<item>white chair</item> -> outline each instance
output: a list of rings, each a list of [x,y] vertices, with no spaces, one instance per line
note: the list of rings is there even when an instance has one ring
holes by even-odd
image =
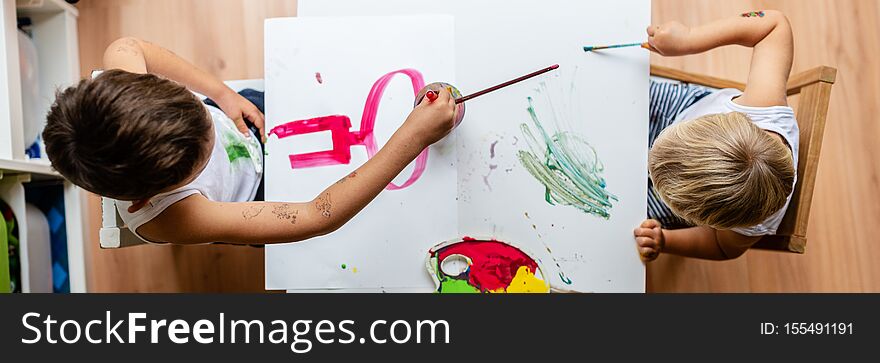
[[[102,226],[99,239],[101,248],[119,248],[142,244],[146,243],[136,236],[128,228],[123,221],[117,210],[114,200],[108,198],[102,197]],[[249,80],[236,80],[224,82],[231,88],[236,91],[248,88],[263,91],[265,82],[261,79],[251,79]],[[198,95],[203,100],[204,96]]]

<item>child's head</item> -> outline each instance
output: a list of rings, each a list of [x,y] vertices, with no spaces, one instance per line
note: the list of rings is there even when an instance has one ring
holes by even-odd
[[[58,93],[49,113],[43,136],[48,156],[56,170],[75,184],[94,193],[122,200],[144,200],[187,183],[197,176],[208,160],[213,142],[212,123],[207,111],[198,98],[184,87],[151,74],[136,74],[118,70],[109,70],[93,79],[87,79]]]
[[[676,214],[697,225],[706,225],[721,229],[750,226],[758,224],[782,208],[791,192],[796,171],[793,165],[791,151],[779,136],[760,129],[743,113],[732,113],[708,115],[692,120],[675,124],[667,128],[657,137],[649,155],[649,171],[656,190],[661,198]]]

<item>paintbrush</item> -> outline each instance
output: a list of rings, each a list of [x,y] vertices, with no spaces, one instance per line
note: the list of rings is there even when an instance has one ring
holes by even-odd
[[[506,82],[493,86],[469,95],[458,98],[454,102],[458,104],[485,94],[499,89],[522,81],[536,76],[550,71],[559,68],[559,64],[555,64],[551,66],[531,73]]]
[[[598,50],[616,48],[631,47],[638,46],[645,49],[650,49],[649,43],[646,42],[642,43],[638,43],[618,44],[614,45],[594,46],[584,46],[583,49],[586,52],[594,51]]]

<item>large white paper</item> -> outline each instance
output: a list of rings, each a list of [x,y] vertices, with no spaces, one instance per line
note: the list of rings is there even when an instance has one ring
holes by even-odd
[[[387,73],[402,69],[414,69],[421,73],[426,83],[437,81],[454,82],[453,18],[449,16],[409,16],[401,17],[289,18],[269,19],[266,23],[266,108],[267,130],[291,121],[346,114],[352,122],[351,131],[359,130],[368,95],[376,82]],[[417,181],[404,189],[384,191],[346,225],[329,235],[297,243],[268,246],[266,253],[266,289],[362,288],[430,286],[431,280],[424,270],[424,252],[438,241],[457,235],[455,140],[453,135],[430,147],[425,171]],[[266,170],[266,197],[274,201],[308,201],[368,160],[365,146],[352,146],[350,163],[293,169],[288,155],[333,149],[329,131],[280,138],[272,135],[267,145]],[[414,93],[412,83],[406,75],[398,74],[391,79],[379,103],[374,132],[377,146],[381,147],[402,123],[413,108]],[[400,186],[408,179],[415,167],[411,163],[394,182]],[[426,31],[431,32],[430,41],[426,41]]]
[[[350,0],[300,0],[298,14],[302,17],[338,15],[392,15],[439,13],[455,15],[456,86],[466,94],[558,62],[559,70],[468,102],[466,118],[455,132],[458,143],[458,235],[495,237],[535,252],[550,269],[551,285],[577,291],[615,292],[643,292],[645,284],[644,268],[636,252],[631,230],[645,218],[647,181],[648,53],[638,48],[617,49],[600,53],[583,53],[582,46],[633,42],[645,38],[644,28],[650,21],[650,3],[646,0],[630,0],[617,2],[497,0],[470,1],[452,0],[439,7],[432,3],[392,0],[377,2]],[[582,136],[593,146],[603,163],[607,190],[618,196],[607,220],[567,206],[548,204],[544,198],[544,187],[524,169],[516,155],[524,149],[521,123],[532,127],[526,109],[528,96],[534,97],[536,106],[547,108],[537,90],[543,82],[559,110],[566,110],[570,115],[562,124],[566,130]],[[381,287],[384,277],[371,283]]]

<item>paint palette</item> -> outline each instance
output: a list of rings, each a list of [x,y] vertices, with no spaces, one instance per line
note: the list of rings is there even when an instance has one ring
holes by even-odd
[[[461,92],[455,87],[450,84],[443,82],[434,82],[423,87],[416,95],[414,107],[421,103],[428,90],[439,91],[445,89],[451,94],[452,98],[458,98],[462,97]],[[455,105],[455,116],[453,129],[455,128],[460,124],[464,117],[465,113],[465,104],[462,102]]]
[[[460,239],[450,240],[439,244],[430,249],[426,261],[426,267],[435,283],[436,292],[441,293],[549,293],[550,286],[543,276],[543,269],[540,261],[521,249],[508,243],[487,238],[481,239],[466,237]]]

